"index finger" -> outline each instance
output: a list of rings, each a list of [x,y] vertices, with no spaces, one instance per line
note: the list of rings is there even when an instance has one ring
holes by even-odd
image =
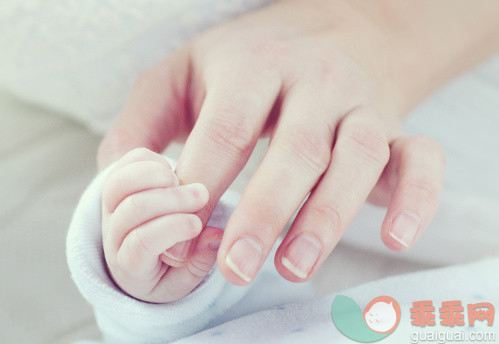
[[[205,225],[218,200],[230,185],[248,161],[269,114],[273,107],[281,86],[280,80],[274,76],[270,77],[262,74],[243,75],[239,73],[236,77],[230,77],[218,78],[206,86],[206,97],[195,125],[184,146],[176,168],[176,173],[182,185],[194,182],[200,182],[206,186],[210,194],[208,205],[197,214]]]

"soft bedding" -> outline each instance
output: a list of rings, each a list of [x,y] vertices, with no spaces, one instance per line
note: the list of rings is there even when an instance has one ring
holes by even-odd
[[[0,52],[0,87],[7,90],[0,93],[0,273],[0,343],[67,343],[79,339],[95,339],[100,336],[90,306],[83,300],[70,279],[64,252],[66,230],[80,194],[95,173],[95,155],[100,137],[109,127],[137,76],[160,58],[206,27],[268,2],[264,0],[221,2],[219,8],[212,7],[211,18],[191,17],[180,23],[182,35],[159,48],[158,42],[164,34],[179,31],[160,18],[153,23],[144,19],[144,13],[157,12],[174,19],[177,12],[198,3],[193,0],[179,2],[172,12],[161,12],[164,1],[152,1],[138,11],[133,2],[121,2],[123,12],[113,11],[112,1],[103,2],[100,21],[93,21],[93,30],[101,36],[103,31],[118,35],[118,44],[110,44],[114,36],[97,40],[87,37],[88,46],[73,45],[75,37],[58,30],[56,26],[68,24],[56,20],[42,30],[29,30],[43,24],[42,9],[47,17],[62,19],[53,13],[74,13],[72,25],[83,25],[89,17],[67,6],[68,1],[54,1],[61,6],[41,7],[41,1],[7,1],[0,6],[1,44],[7,46],[14,41],[23,43]],[[433,222],[413,249],[405,253],[394,253],[383,247],[378,231],[384,211],[366,204],[324,266],[312,281],[318,295],[335,292],[385,277],[450,265],[466,263],[499,256],[499,219],[496,215],[499,208],[499,134],[499,57],[495,57],[478,68],[455,80],[415,109],[404,124],[408,133],[427,133],[444,147],[447,157],[447,173],[439,210]],[[262,155],[267,143],[262,140],[248,166],[234,184],[234,189],[241,191]],[[375,283],[354,290],[365,290],[375,286],[379,292],[391,292],[383,284]],[[176,157],[181,147],[168,149],[168,156]],[[465,273],[469,267],[455,267],[455,274]],[[82,2],[90,12],[97,2]],[[487,267],[498,268],[496,260],[487,260]],[[60,32],[59,36],[46,35],[52,30]],[[490,283],[496,283],[497,275],[490,275]],[[83,49],[89,55],[78,55]],[[31,36],[27,32],[40,33]],[[62,49],[50,49],[55,45]]]

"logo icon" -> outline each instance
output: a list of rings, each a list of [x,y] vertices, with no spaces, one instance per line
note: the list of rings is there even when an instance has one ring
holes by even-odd
[[[400,319],[400,307],[397,301],[391,297],[387,296],[379,296],[370,301],[362,313],[356,302],[350,298],[342,295],[337,295],[333,302],[331,314],[334,324],[342,334],[354,340],[365,343],[378,341],[386,337],[394,331],[398,324]]]

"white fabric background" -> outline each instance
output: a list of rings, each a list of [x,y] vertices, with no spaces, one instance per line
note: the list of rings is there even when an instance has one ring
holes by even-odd
[[[0,46],[9,48],[0,49],[0,85],[24,99],[64,113],[86,124],[101,134],[107,131],[114,117],[121,108],[136,78],[143,72],[207,28],[270,2],[271,0],[80,0],[2,0],[0,4]]]

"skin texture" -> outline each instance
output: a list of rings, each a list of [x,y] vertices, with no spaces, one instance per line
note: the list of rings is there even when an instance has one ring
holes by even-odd
[[[467,1],[365,1],[287,0],[273,5],[206,32],[144,74],[137,82],[130,98],[119,118],[100,146],[98,160],[101,169],[133,148],[144,147],[159,153],[172,141],[186,141],[176,171],[180,184],[203,183],[209,192],[209,201],[195,213],[204,226],[218,200],[246,163],[259,136],[271,136],[270,146],[228,222],[218,254],[218,266],[229,282],[240,285],[251,283],[283,228],[305,198],[310,194],[275,255],[275,267],[284,278],[297,282],[310,279],[337,243],[365,200],[388,208],[381,230],[381,239],[391,249],[401,251],[411,247],[434,216],[443,182],[445,159],[442,147],[425,135],[409,136],[401,130],[400,121],[411,108],[442,83],[488,56],[499,49],[499,2],[493,0]],[[180,268],[186,265],[200,244],[200,240],[177,244],[161,256],[168,265]]]

